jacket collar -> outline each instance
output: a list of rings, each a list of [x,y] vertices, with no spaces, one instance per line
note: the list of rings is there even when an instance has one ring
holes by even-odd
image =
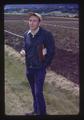
[[[27,34],[31,33],[33,37],[37,34],[40,28],[38,27],[33,34],[31,31],[30,29]]]

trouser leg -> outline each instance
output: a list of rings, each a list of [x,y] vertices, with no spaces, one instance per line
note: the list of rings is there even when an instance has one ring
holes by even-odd
[[[36,97],[35,96],[35,85],[34,72],[32,69],[27,69],[27,73],[26,71],[27,78],[29,82],[31,89],[31,90],[33,97],[33,104],[34,112],[37,112]]]
[[[38,69],[40,70],[36,71],[35,78],[35,94],[36,100],[37,110],[38,114],[46,114],[46,108],[45,101],[43,93],[43,87],[45,78],[46,70],[44,69]]]

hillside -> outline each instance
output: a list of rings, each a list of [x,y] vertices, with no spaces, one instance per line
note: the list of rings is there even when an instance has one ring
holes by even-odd
[[[10,115],[23,115],[27,112],[31,111],[32,109],[32,95],[31,97],[30,87],[25,75],[25,71],[24,58],[23,60],[17,51],[16,51],[12,48],[6,45],[5,46],[5,114]],[[68,80],[64,77],[63,76],[56,73],[50,70],[47,70],[47,73],[45,81],[44,89],[44,93],[46,101],[47,107],[47,111],[49,115],[71,115],[78,114],[79,112],[79,86],[76,84]]]
[[[78,84],[79,84],[80,80],[79,82],[79,18],[75,18],[61,17],[57,17],[45,16],[43,19],[45,20],[42,23],[42,27],[43,27],[51,32],[52,32],[53,35],[55,40],[56,52],[54,53],[56,53],[53,61],[51,67],[54,72],[58,72],[57,73],[62,75],[68,79]],[[9,14],[4,16],[4,29],[17,34],[23,36],[24,32],[29,29],[28,26],[27,15],[13,15]],[[5,43],[13,47],[15,50],[20,51],[22,47],[22,43],[23,39],[12,35],[5,32]]]
[[[59,11],[73,13],[78,13],[79,5],[77,4],[28,4],[24,5],[6,5],[4,8],[5,13],[9,13],[7,12],[11,13],[15,12],[20,13],[28,13],[30,11],[39,12],[40,13],[44,13],[42,12],[47,13],[53,11]]]

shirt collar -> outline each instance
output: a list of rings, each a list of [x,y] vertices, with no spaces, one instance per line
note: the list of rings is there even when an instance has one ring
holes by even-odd
[[[33,34],[30,29],[27,34],[31,33],[33,36],[34,37],[39,30],[39,26],[35,31]]]

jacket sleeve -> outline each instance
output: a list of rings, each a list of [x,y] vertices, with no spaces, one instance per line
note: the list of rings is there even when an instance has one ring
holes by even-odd
[[[44,43],[47,49],[47,53],[45,57],[44,66],[47,67],[50,65],[55,54],[55,43],[53,35],[52,35],[50,31],[48,34],[47,32],[45,43]]]

